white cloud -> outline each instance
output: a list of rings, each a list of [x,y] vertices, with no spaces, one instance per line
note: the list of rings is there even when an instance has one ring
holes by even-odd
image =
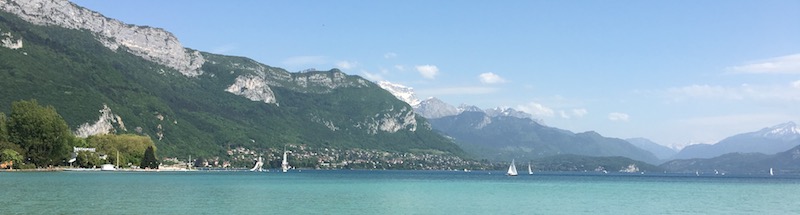
[[[390,59],[398,57],[397,56],[397,54],[393,52],[388,52],[384,54],[384,58],[386,59]]]
[[[695,99],[701,99],[705,100],[712,99],[735,100],[741,100],[745,101],[750,100],[792,101],[800,101],[800,91],[796,90],[800,87],[800,81],[796,81],[785,85],[756,85],[744,84],[737,86],[701,85],[694,85],[670,88],[666,90],[666,96],[673,101],[680,102]]]
[[[554,110],[543,105],[535,102],[531,102],[522,105],[518,105],[516,109],[530,114],[536,117],[553,117],[555,113],[555,111]]]
[[[405,71],[405,66],[401,65],[396,65],[393,67],[399,71]]]
[[[571,118],[571,114],[570,116],[566,111],[562,110],[560,111],[559,112],[560,116],[565,119],[569,119]]]
[[[340,61],[336,63],[336,66],[341,69],[347,70],[355,68],[359,65],[358,64],[357,62],[344,61]]]
[[[498,88],[484,87],[448,87],[444,88],[426,89],[422,89],[416,90],[417,94],[434,96],[453,95],[479,95],[490,94],[498,91]]]
[[[610,113],[609,112],[608,118],[609,120],[614,121],[628,121],[629,119],[629,115],[624,113],[614,112]]]
[[[588,110],[587,110],[583,108],[578,108],[580,109],[574,109],[572,110],[572,114],[577,117],[582,117],[588,114]]]
[[[435,76],[438,75],[439,71],[438,67],[434,65],[418,65],[417,67],[416,65],[416,69],[424,78],[431,79],[435,79]]]
[[[800,54],[794,54],[756,61],[737,66],[729,67],[728,70],[737,73],[767,74],[771,73],[774,74],[800,74]]]
[[[581,109],[564,110],[560,110],[559,113],[560,116],[565,119],[570,119],[574,117],[579,118],[580,118],[588,114],[588,111],[586,109],[580,108]]]
[[[294,56],[296,57],[291,57],[284,60],[282,64],[293,66],[297,66],[318,65],[325,64],[329,62],[328,58],[325,56]]]
[[[740,93],[737,89],[733,88],[725,87],[721,86],[701,85],[692,85],[690,86],[677,87],[669,88],[667,91],[668,95],[675,101],[681,101],[690,98],[701,98],[705,99],[712,98],[738,99],[742,99]]]
[[[488,73],[483,73],[479,75],[479,78],[482,83],[488,84],[492,84],[503,83],[507,81],[498,75],[490,72]]]
[[[365,70],[361,70],[361,73],[363,76],[365,78],[372,81],[380,81],[384,80],[383,76],[381,74],[371,73],[369,71]]]

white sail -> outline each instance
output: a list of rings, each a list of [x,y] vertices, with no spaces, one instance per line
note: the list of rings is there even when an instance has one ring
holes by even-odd
[[[284,151],[282,164],[281,166],[282,172],[287,172],[290,167],[288,162],[287,155],[290,152],[288,151]]]
[[[509,176],[516,176],[518,175],[514,162],[514,160],[512,160],[512,162],[510,166],[509,167],[507,174]]]
[[[770,168],[769,172],[770,176],[774,176],[773,168]]]
[[[252,169],[249,170],[252,171],[259,171],[259,172],[263,171],[263,167],[262,169],[263,164],[263,160],[261,156],[260,155],[257,161]]]
[[[531,175],[533,174],[532,168],[530,162],[528,165],[528,174]]]

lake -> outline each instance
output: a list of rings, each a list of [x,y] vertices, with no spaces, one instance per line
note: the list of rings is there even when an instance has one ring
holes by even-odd
[[[403,171],[334,170],[326,171],[302,170],[287,173],[271,172],[228,172],[224,171],[162,172],[0,172],[0,193],[5,203],[0,209],[0,214],[791,214],[800,213],[800,176],[719,176],[568,173],[539,173],[514,177],[504,176],[503,172]]]

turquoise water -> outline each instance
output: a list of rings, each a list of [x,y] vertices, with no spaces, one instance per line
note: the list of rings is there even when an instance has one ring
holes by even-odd
[[[0,196],[5,204],[0,208],[0,214],[796,214],[800,213],[800,177],[719,177],[627,175],[592,175],[549,173],[508,177],[499,172],[469,172],[405,171],[345,171],[308,171],[284,173],[224,172],[0,172]]]

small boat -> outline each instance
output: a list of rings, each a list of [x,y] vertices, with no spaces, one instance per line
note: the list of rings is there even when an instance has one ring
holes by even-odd
[[[528,174],[531,175],[533,174],[532,168],[530,162],[528,165]]]
[[[116,169],[113,164],[105,164],[101,165],[101,171],[115,171]]]
[[[774,173],[773,168],[770,168],[769,171],[770,176],[774,176]]]
[[[282,172],[286,173],[290,168],[287,157],[287,154],[291,152],[289,151],[284,151],[283,156],[283,160],[281,166]]]
[[[514,162],[513,158],[512,161],[511,165],[510,165],[508,170],[507,173],[508,176],[516,176],[518,175]]]

